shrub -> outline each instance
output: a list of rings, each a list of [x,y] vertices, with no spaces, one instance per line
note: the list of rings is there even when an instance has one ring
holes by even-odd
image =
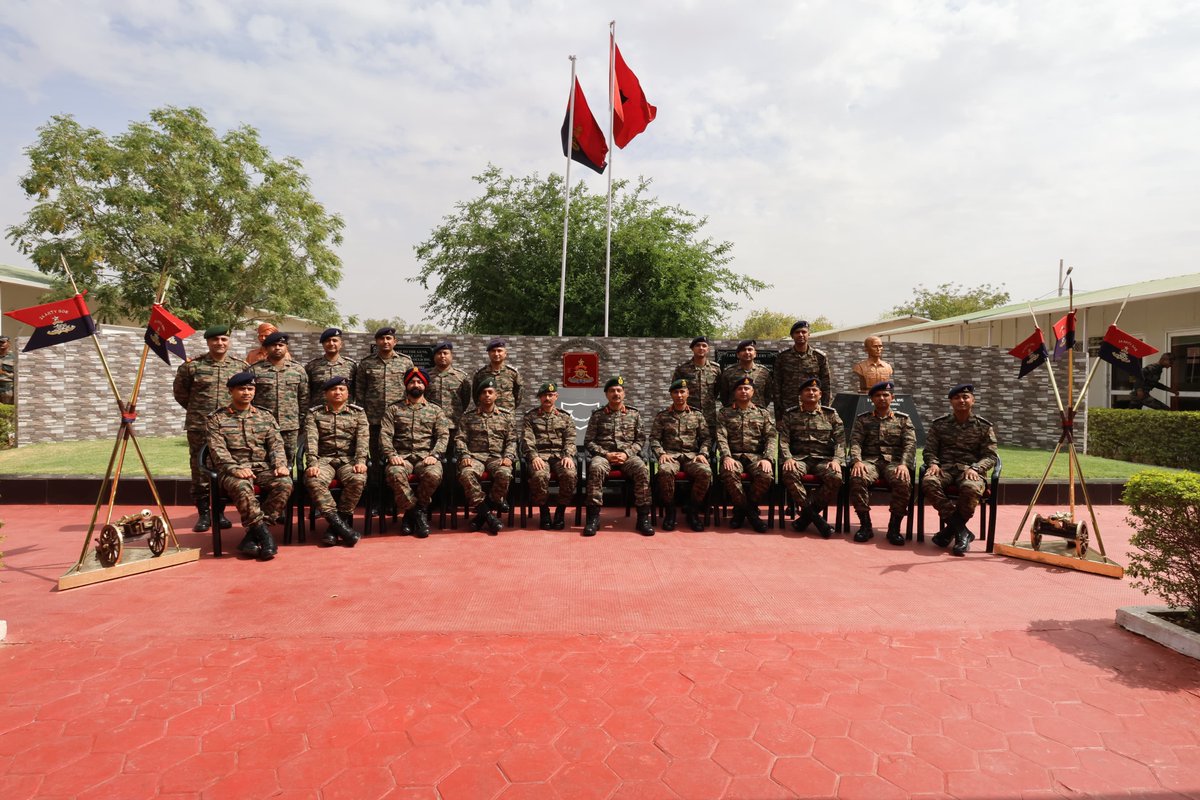
[[[15,431],[15,406],[10,404],[0,404],[0,449],[12,448]]]
[[[1092,455],[1166,467],[1200,470],[1200,412],[1171,412],[1125,409],[1089,409],[1088,414],[1088,453]]]
[[[1135,587],[1159,596],[1170,605],[1187,610],[1186,626],[1200,630],[1200,474],[1188,472],[1170,473],[1148,471],[1133,475],[1126,486],[1121,500],[1129,507],[1129,522],[1136,529],[1130,543],[1142,551],[1131,554],[1128,572]]]

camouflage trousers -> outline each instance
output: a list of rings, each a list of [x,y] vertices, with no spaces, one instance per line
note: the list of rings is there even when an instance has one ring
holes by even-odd
[[[457,471],[458,478],[470,507],[476,509],[483,501],[485,496],[480,480],[486,471],[491,480],[490,499],[497,505],[506,498],[513,473],[512,466],[504,466],[501,458],[490,458],[485,462],[472,458],[460,459]]]
[[[634,504],[640,508],[652,505],[649,470],[647,465],[641,458],[634,456],[630,457],[621,465],[614,467],[606,458],[597,456],[590,459],[587,479],[586,494],[587,505],[602,506],[604,483],[614,470],[619,470],[623,478],[632,482],[634,493]]]
[[[736,471],[728,471],[722,463],[720,470],[720,477],[729,503],[735,506],[743,506],[747,504],[747,498],[742,485],[741,473],[745,472],[751,485],[749,502],[758,503],[768,492],[774,481],[774,471],[765,472],[759,468],[758,463],[763,460],[761,455],[751,453],[735,454],[730,455],[741,467]]]
[[[406,512],[415,505],[428,506],[434,493],[441,484],[443,475],[442,462],[438,460],[428,465],[422,463],[424,457],[406,456],[400,465],[387,464],[385,468],[386,483],[393,489],[397,510],[401,513]],[[415,495],[410,485],[410,476],[416,476],[417,489]]]
[[[282,515],[292,490],[292,479],[287,476],[276,476],[273,469],[268,467],[253,467],[254,477],[250,479],[236,477],[228,473],[221,474],[220,485],[225,494],[233,501],[239,512],[243,527],[248,528],[262,521],[272,522]],[[254,491],[256,484],[259,488],[264,499],[260,502]]]
[[[534,470],[532,466],[528,466],[529,474],[528,480],[531,501],[534,506],[548,505],[549,488],[551,477],[558,483],[558,505],[565,505],[576,492],[578,479],[576,465],[574,459],[567,459],[567,465],[563,467],[563,460],[558,457],[542,458],[546,466],[540,470]]]
[[[900,465],[879,460],[874,462],[868,461],[861,462],[866,469],[867,475],[861,478],[850,475],[850,503],[859,514],[869,512],[869,489],[880,477],[891,490],[889,509],[891,514],[907,513],[912,484],[911,470],[905,480],[896,479],[895,472]]]
[[[198,430],[187,430],[186,433],[189,450],[189,460],[191,471],[191,492],[193,501],[198,504],[207,502],[209,497],[210,489],[209,473],[207,467],[199,463],[199,452],[207,443],[207,432],[203,429]]]
[[[966,480],[963,476],[965,470],[943,467],[937,475],[926,474],[922,482],[922,489],[942,518],[948,517],[957,511],[964,521],[972,518],[978,506],[986,485],[983,480],[974,481]],[[957,487],[957,498],[947,496],[946,490],[950,486]]]
[[[693,455],[667,454],[670,460],[665,463],[659,464],[656,479],[661,501],[665,504],[674,504],[675,488],[678,473],[682,472],[692,483],[689,501],[694,505],[702,504],[712,483],[712,470],[708,464],[697,461]]]
[[[318,475],[312,476],[304,475],[303,482],[318,512],[326,515],[335,511],[350,512],[356,507],[365,489],[367,474],[354,472],[352,462],[338,460],[336,465],[323,462],[317,465]],[[341,494],[336,504],[330,488],[331,482],[336,479],[341,485]]]
[[[280,433],[284,443],[285,457],[290,469],[295,463],[295,456],[296,454],[299,430],[295,430],[285,431],[281,430]]]
[[[795,459],[798,468],[796,472],[782,471],[782,482],[786,489],[789,497],[801,508],[816,504],[820,507],[826,507],[836,503],[837,496],[843,484],[843,474],[830,468],[828,458]],[[804,484],[803,477],[807,474],[815,475],[821,483],[812,490]]]

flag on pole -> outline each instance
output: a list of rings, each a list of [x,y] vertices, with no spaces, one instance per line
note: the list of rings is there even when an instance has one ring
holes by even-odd
[[[4,313],[5,315],[25,324],[31,325],[35,329],[22,352],[26,352],[83,338],[94,335],[96,331],[95,324],[83,298],[83,293],[77,293],[74,297]]]
[[[146,344],[165,362],[170,364],[169,353],[173,353],[183,361],[187,358],[183,340],[195,332],[191,326],[168,311],[161,304],[155,303],[152,307],[150,319],[144,337]]]
[[[1115,367],[1131,374],[1140,379],[1142,374],[1142,359],[1159,351],[1155,348],[1118,328],[1114,325],[1110,325],[1102,341],[1098,356]]]
[[[1011,355],[1022,360],[1018,378],[1022,378],[1047,361],[1048,355],[1041,327],[1035,328],[1035,332],[1024,340],[1013,349],[1008,352]]]
[[[614,116],[613,125],[614,144],[623,149],[636,136],[642,132],[656,118],[657,108],[648,102],[637,77],[625,63],[614,41],[612,43],[613,57]]]
[[[608,147],[603,133],[588,105],[577,78],[574,85],[574,133],[568,140],[568,128],[571,116],[570,99],[562,127],[561,136],[564,155],[603,175],[608,153]]]
[[[1074,310],[1055,323],[1053,327],[1055,338],[1055,345],[1053,358],[1056,362],[1068,351],[1074,348],[1076,341],[1075,333],[1076,329],[1076,316]]]

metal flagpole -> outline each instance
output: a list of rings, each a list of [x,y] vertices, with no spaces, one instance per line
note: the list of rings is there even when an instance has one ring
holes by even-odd
[[[613,138],[614,122],[615,63],[615,19],[610,24],[610,61],[608,102],[609,108],[608,167],[606,224],[605,288],[604,337],[609,337],[611,254],[612,192],[613,163],[615,151]]]
[[[568,57],[571,63],[571,77],[569,95],[567,155],[564,189],[564,217],[560,285],[558,328],[558,336],[563,337],[564,325],[565,285],[567,266],[568,235],[571,182],[570,178],[572,157],[575,142],[574,121],[576,88],[576,56],[572,55]]]

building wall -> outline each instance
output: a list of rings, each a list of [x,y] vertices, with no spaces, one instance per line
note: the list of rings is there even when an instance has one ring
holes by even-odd
[[[978,392],[977,412],[996,423],[1002,441],[1008,444],[1052,448],[1059,435],[1058,415],[1043,370],[1018,382],[1016,361],[1000,349],[889,342],[884,356],[895,368],[898,393],[912,394],[925,422],[948,411],[946,388],[960,382],[975,382]],[[114,437],[120,421],[91,339],[21,354],[18,369],[18,445]],[[669,403],[667,388],[674,366],[690,356],[687,339],[514,337],[509,340],[509,361],[522,372],[528,390],[522,408],[534,406],[536,386],[546,380],[561,381],[563,352],[589,350],[599,353],[601,381],[618,372],[625,376],[629,404],[654,413]],[[171,388],[176,366],[169,367],[151,353],[138,402],[137,433],[146,436],[181,435],[183,413],[173,400]],[[98,335],[121,393],[127,397],[134,381],[143,348],[141,332],[109,329]],[[859,342],[831,342],[820,345],[829,356],[835,391],[848,391],[857,385],[850,368],[863,357]],[[486,362],[486,344],[491,336],[454,336],[456,364],[471,373]],[[316,334],[300,334],[290,342],[294,358],[303,363],[321,354]],[[369,352],[370,334],[347,334],[346,352],[357,359]],[[231,352],[241,356],[257,344],[251,332],[235,332]],[[433,345],[437,336],[402,337],[401,345]],[[188,341],[189,353],[203,353],[204,341],[197,335]],[[789,341],[760,342],[760,351],[790,347]],[[735,341],[714,341],[714,350],[734,349]]]

